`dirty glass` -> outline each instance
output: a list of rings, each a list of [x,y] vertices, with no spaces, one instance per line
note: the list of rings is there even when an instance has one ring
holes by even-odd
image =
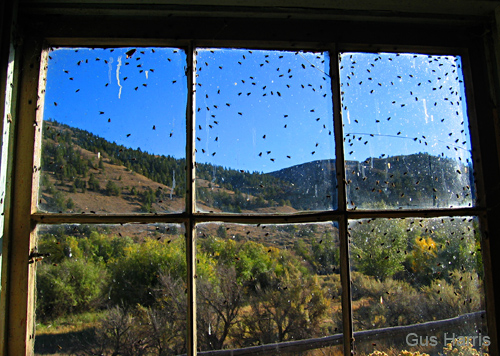
[[[355,334],[355,351],[361,355],[370,354],[376,351],[397,354],[404,350],[432,354],[477,354],[486,350],[490,342],[486,326],[486,321],[483,284],[484,276],[481,254],[481,241],[477,219],[469,217],[448,217],[444,218],[421,219],[415,218],[350,220],[349,227],[353,313],[353,327]]]
[[[287,224],[279,225],[257,224],[253,225],[222,223],[205,223],[197,225],[197,307],[198,346],[201,350],[238,349],[259,345],[272,344],[303,339],[328,338],[304,343],[302,351],[321,349],[325,352],[340,350],[342,345],[341,308],[341,293],[338,228],[336,223]]]
[[[467,109],[460,56],[389,53],[369,53],[348,52],[340,54],[341,95],[344,136],[347,199],[349,209],[446,208],[474,206],[475,198]]]
[[[202,211],[244,213],[290,213],[307,210],[327,210],[336,208],[335,165],[332,103],[328,53],[297,52],[214,48],[210,49],[198,49],[196,56],[196,169],[197,210]]]
[[[38,206],[40,210],[52,212],[87,213],[180,212],[184,210],[185,173],[185,162],[187,83],[185,72],[186,56],[183,50],[176,48],[113,48],[109,49],[71,48],[57,48],[49,53],[44,109],[40,189]]]
[[[50,52],[45,96],[39,210],[51,212],[89,213],[178,212],[185,211],[186,177],[186,109],[187,99],[186,54],[179,48],[60,49]],[[205,48],[195,50],[195,211],[202,212],[281,214],[338,209],[329,53],[319,52]],[[416,209],[472,207],[476,201],[461,57],[448,55],[343,52],[339,58],[345,170],[348,209]],[[186,353],[187,287],[184,227],[176,224],[129,224],[119,225],[39,225],[39,248],[29,262],[38,264],[36,352],[89,353],[180,354]],[[197,342],[199,351],[245,348],[303,340],[290,354],[335,355],[343,353],[339,240],[338,223],[273,224],[242,224],[214,222],[196,224],[196,262]],[[476,217],[447,217],[441,218],[369,219],[348,221],[355,354],[398,354],[405,350],[435,354],[472,353],[487,349],[489,342],[485,319],[481,241]],[[122,331],[125,338],[112,339]]]
[[[39,225],[37,231],[39,240],[38,249],[30,262],[37,264],[36,297],[36,325],[35,354],[80,355],[129,354],[140,355],[181,354],[186,352],[186,261],[184,229],[182,225],[172,224],[68,225]]]

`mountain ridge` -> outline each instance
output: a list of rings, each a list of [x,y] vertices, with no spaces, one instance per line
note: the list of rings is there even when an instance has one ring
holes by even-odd
[[[125,147],[108,141],[92,133],[53,121],[44,121],[42,158],[41,209],[52,211],[80,212],[87,211],[112,212],[180,212],[184,210],[185,175],[185,159],[177,159],[170,156],[157,155]],[[336,159],[310,161],[268,173],[250,172],[197,162],[197,210],[202,211],[226,212],[293,213],[300,211],[336,209],[337,202]],[[363,161],[346,161],[346,176],[345,185],[350,208],[369,208],[378,204],[396,208],[466,206],[474,200],[474,189],[471,165],[443,157],[433,156],[426,153],[375,158],[371,157]],[[121,208],[114,210],[110,201]],[[93,196],[96,203],[90,201]]]

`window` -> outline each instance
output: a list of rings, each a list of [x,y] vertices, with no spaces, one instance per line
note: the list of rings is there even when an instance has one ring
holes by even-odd
[[[351,309],[353,332],[431,323],[435,329],[431,336],[407,332],[406,338],[361,336],[353,346],[360,354],[397,349],[445,350],[450,339],[453,348],[467,347],[450,335],[474,337],[476,348],[490,343],[484,318],[483,276],[477,218],[457,215],[452,206],[471,207],[475,204],[472,160],[460,56],[354,52],[339,53],[339,64],[330,64],[331,53],[248,49],[197,48],[194,52],[195,82],[187,84],[187,56],[184,48],[148,48],[56,49],[48,53],[38,208],[41,222],[67,211],[64,223],[77,224],[83,213],[90,213],[102,224],[109,220],[107,213],[135,214],[116,217],[123,225],[41,225],[38,229],[40,254],[50,253],[38,269],[38,339],[44,340],[49,325],[70,314],[77,321],[87,312],[97,319],[97,331],[60,348],[76,352],[132,352],[181,354],[186,351],[186,328],[194,329],[199,352],[228,348],[235,349],[305,339],[311,340],[303,351],[316,349],[320,337],[342,336],[343,327],[342,307]],[[334,119],[331,89],[340,84],[344,155],[336,160]],[[185,209],[184,199],[194,199],[186,189],[186,167],[194,166],[195,203],[180,225],[171,225]],[[186,126],[195,127],[194,154],[184,152]],[[351,276],[351,300],[341,301],[343,278]],[[184,118],[189,86],[196,106],[192,117]],[[183,240],[184,226],[193,226],[194,252]],[[345,167],[344,192],[335,184],[338,164]],[[196,324],[186,325],[188,307],[196,299]],[[187,257],[191,252],[197,257],[190,286]],[[365,220],[340,212],[344,209],[368,211]],[[434,210],[435,218],[419,219],[414,209]],[[350,241],[350,253],[341,264],[341,242]],[[340,82],[331,84],[332,66],[339,66]],[[398,221],[377,217],[381,211],[389,211]],[[244,224],[244,217],[263,219],[259,224]],[[468,317],[466,326],[456,327],[452,322]],[[154,224],[136,225],[129,223],[147,218]],[[323,223],[316,223],[315,211],[324,212]],[[347,205],[338,210],[340,199],[346,199]],[[270,213],[276,223],[265,223]],[[302,223],[284,223],[300,217]],[[185,295],[188,287],[197,294]],[[42,211],[57,211],[55,216]]]
[[[58,296],[92,284],[88,300],[74,300],[67,308],[80,318],[84,310],[92,311],[88,324],[129,330],[120,347],[138,353],[192,354],[228,348],[248,352],[312,353],[371,352],[408,349],[424,352],[444,351],[453,334],[460,339],[450,348],[463,349],[463,337],[473,337],[476,349],[496,339],[489,332],[493,317],[486,313],[483,286],[490,289],[491,269],[482,269],[489,243],[485,241],[486,219],[482,201],[484,185],[478,158],[478,134],[468,80],[468,53],[452,49],[396,49],[367,50],[365,46],[285,43],[236,45],[177,40],[163,47],[155,43],[137,47],[134,40],[119,45],[84,41],[78,43],[52,39],[52,45],[67,47],[44,52],[36,45],[25,50],[43,54],[39,82],[37,65],[23,75],[21,101],[29,103],[19,117],[37,117],[35,123],[26,119],[18,123],[19,135],[35,134],[35,146],[23,148],[18,155],[29,157],[35,151],[35,168],[19,163],[17,178],[33,174],[34,189],[18,195],[24,203],[13,216],[16,223],[28,214],[33,224],[19,230],[31,252],[30,266],[37,265],[39,318],[51,319]],[[104,332],[79,338],[93,352],[111,351],[111,342]],[[50,348],[49,324],[38,328],[35,345]],[[37,111],[28,109],[37,102],[34,89],[40,81]],[[60,352],[70,352],[68,344],[58,345]],[[26,291],[33,284],[27,276]],[[82,284],[75,282],[80,271]],[[32,59],[25,57],[25,69]]]

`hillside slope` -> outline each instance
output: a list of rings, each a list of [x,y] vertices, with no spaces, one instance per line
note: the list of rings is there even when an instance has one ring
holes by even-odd
[[[46,211],[120,213],[155,212],[180,212],[184,210],[185,178],[185,160],[167,156],[151,154],[112,143],[89,132],[51,121],[45,121],[42,154],[42,173],[40,197],[40,209]],[[251,172],[199,163],[196,170],[197,183],[197,211],[252,213],[294,213],[300,211],[335,209],[337,202],[337,188],[335,160],[316,160],[269,173]],[[471,165],[448,158],[432,156],[426,153],[379,158],[369,158],[363,162],[347,161],[345,185],[350,208],[372,208],[380,205],[398,208],[465,206],[472,204],[475,195]]]

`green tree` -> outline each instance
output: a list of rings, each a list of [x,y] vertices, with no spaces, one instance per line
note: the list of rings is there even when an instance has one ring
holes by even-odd
[[[218,237],[223,239],[227,238],[227,231],[224,225],[222,224],[218,227],[217,231],[217,235]]]
[[[98,180],[95,177],[93,173],[91,173],[89,177],[88,185],[88,189],[92,191],[99,191],[100,189],[100,184]]]
[[[340,259],[339,246],[338,238],[334,237],[333,234],[326,232],[328,233],[324,233],[321,239],[313,239],[311,246],[313,255],[313,259],[315,266],[317,274],[325,275],[326,274],[331,274],[339,264]]]
[[[65,211],[67,207],[64,194],[60,191],[59,190],[55,192],[53,196],[53,202],[56,208],[60,211]]]
[[[72,210],[74,209],[76,204],[75,203],[72,199],[73,198],[68,198],[66,202],[66,205],[67,209]]]
[[[404,252],[407,247],[407,235],[405,222],[402,220],[377,219],[352,222],[350,226],[351,250],[352,264],[355,269],[367,275],[376,277],[379,280],[383,280],[388,277],[392,277],[396,272],[403,271],[404,267],[403,263],[406,257]]]
[[[69,313],[76,313],[93,310],[100,305],[102,293],[107,280],[106,272],[102,268],[91,261],[87,261],[83,259],[67,259],[59,264],[52,264],[44,263],[37,269],[37,316],[43,319],[49,319]]]
[[[110,294],[110,298],[116,303],[122,303],[126,306],[132,306],[138,304],[146,306],[152,306],[155,301],[154,292],[159,286],[159,278],[162,273],[170,274],[174,279],[186,277],[186,265],[184,247],[181,239],[176,239],[170,243],[153,240],[148,240],[140,244],[134,244],[125,249],[125,254],[122,258],[113,260],[108,263],[110,269],[113,282]]]
[[[120,196],[121,192],[121,190],[116,183],[109,179],[106,185],[106,191],[107,195],[112,196]]]

